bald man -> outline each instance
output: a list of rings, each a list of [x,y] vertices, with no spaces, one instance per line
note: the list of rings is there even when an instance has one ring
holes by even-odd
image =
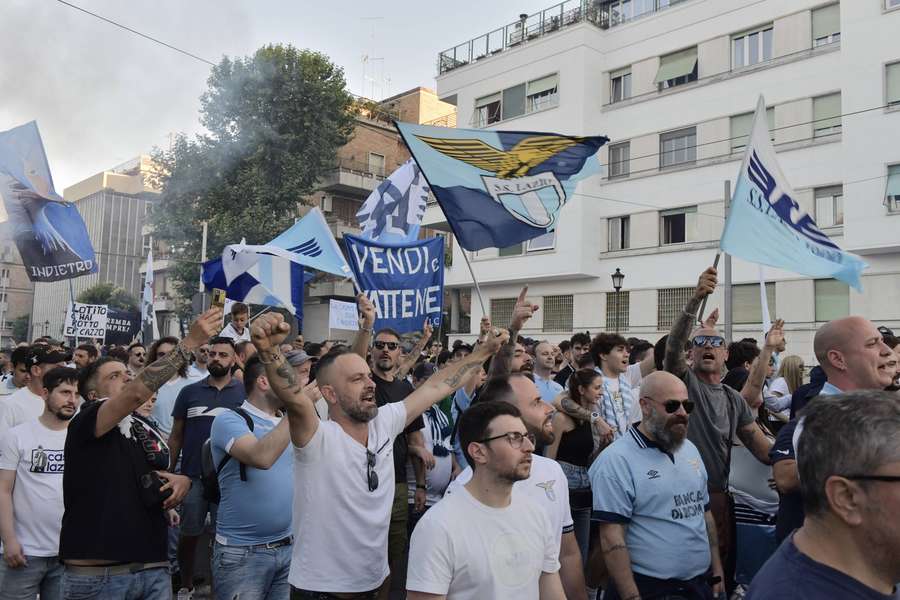
[[[874,324],[862,317],[851,316],[829,322],[819,328],[814,338],[814,352],[827,380],[818,395],[832,395],[861,390],[882,390],[891,385],[893,374],[891,363],[893,354]],[[773,472],[780,499],[777,520],[777,539],[782,540],[803,524],[805,513],[803,509],[795,448],[802,429],[802,416],[791,421],[781,429],[770,453],[773,465]]]
[[[642,381],[640,403],[643,420],[602,452],[589,470],[595,518],[600,521],[599,542],[613,585],[603,598],[616,599],[656,597],[688,591],[687,597],[710,600],[723,589],[723,571],[719,556],[715,521],[710,511],[706,471],[697,448],[687,437],[690,416],[695,407],[682,380],[667,372],[653,372]],[[718,582],[711,588],[707,580],[709,576],[718,577]]]

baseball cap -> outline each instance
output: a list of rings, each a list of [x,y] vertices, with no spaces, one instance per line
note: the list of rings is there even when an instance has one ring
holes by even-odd
[[[436,372],[437,368],[434,363],[426,362],[420,362],[413,370],[413,375],[414,379],[420,380],[428,378]]]
[[[33,349],[30,365],[32,366],[42,364],[53,364],[63,362],[68,362],[71,358],[71,354],[58,350],[51,350],[44,346],[39,346]]]
[[[313,358],[304,351],[302,350],[295,350],[285,354],[285,357],[290,365],[293,367],[297,367],[302,365]]]

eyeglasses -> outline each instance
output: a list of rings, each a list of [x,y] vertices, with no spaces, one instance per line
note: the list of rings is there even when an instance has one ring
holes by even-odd
[[[370,492],[374,492],[378,488],[379,482],[378,474],[374,469],[376,462],[376,454],[371,451],[372,450],[366,449],[367,457],[367,476],[368,488]]]
[[[530,433],[524,434],[520,432],[509,432],[481,440],[479,440],[479,443],[485,443],[502,438],[506,438],[510,445],[514,449],[521,449],[525,439],[529,440],[533,447],[535,446],[536,439],[534,434]]]
[[[719,336],[703,335],[697,335],[692,340],[693,347],[705,347],[708,343],[711,347],[716,348],[722,347],[725,341],[723,337]]]
[[[663,407],[667,413],[672,414],[678,411],[679,407],[683,407],[686,413],[689,414],[693,411],[695,404],[693,401],[689,400],[680,401],[672,399],[674,400],[668,400],[663,403]]]
[[[372,344],[376,349],[381,350],[387,347],[388,350],[393,351],[397,349],[400,345],[399,342],[394,342],[376,341]]]
[[[900,476],[882,475],[868,475],[859,474],[855,475],[843,475],[844,478],[857,481],[868,481],[891,482],[900,482]]]

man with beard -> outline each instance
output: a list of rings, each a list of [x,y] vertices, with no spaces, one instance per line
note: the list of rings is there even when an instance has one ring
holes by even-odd
[[[643,420],[601,453],[590,469],[595,518],[600,521],[599,540],[613,584],[603,597],[608,600],[628,600],[672,594],[692,600],[710,600],[723,589],[715,523],[709,508],[706,471],[697,448],[687,438],[689,415],[694,407],[684,383],[672,374],[657,371],[644,379],[640,401]],[[711,569],[711,576],[720,578],[711,589],[708,581]]]
[[[540,506],[548,518],[547,523],[555,544],[560,564],[560,576],[568,600],[581,600],[587,598],[580,550],[575,536],[569,501],[568,482],[566,476],[558,462],[533,453],[531,470],[527,478],[515,483],[513,487],[514,493],[528,496]],[[477,406],[483,402],[506,402],[516,407],[529,434],[533,436],[535,446],[542,447],[549,445],[554,439],[552,424],[553,407],[542,400],[539,391],[527,374],[513,373],[505,377],[494,377],[486,382],[473,406]],[[473,476],[472,467],[466,467],[447,489],[446,495],[452,495],[468,484]]]
[[[559,576],[558,546],[548,527],[546,514],[527,495],[513,493],[514,485],[528,479],[531,470],[535,439],[523,422],[517,409],[507,402],[487,402],[479,401],[463,414],[460,421],[460,434],[467,461],[475,469],[472,479],[451,496],[438,503],[423,516],[412,535],[411,554],[417,558],[409,567],[407,586],[409,600],[428,600],[452,598],[462,600],[521,598],[549,600],[562,600],[566,598]]]
[[[26,386],[19,389],[2,402],[0,402],[0,435],[15,426],[39,417],[45,409],[45,402],[42,396],[44,387],[42,381],[43,374],[55,368],[66,366],[70,355],[61,351],[52,350],[45,346],[33,346],[29,362],[29,378]]]
[[[64,509],[63,494],[64,451],[67,428],[77,409],[77,372],[72,368],[57,367],[43,375],[43,395],[46,407],[40,416],[10,429],[0,440],[0,537],[3,543],[3,561],[0,565],[0,597],[34,598],[39,594],[43,600],[56,600],[62,597],[61,581],[64,568],[59,561],[59,536]]]
[[[169,441],[171,465],[170,470],[174,471],[181,453],[181,473],[191,478],[191,488],[183,503],[181,519],[181,537],[178,551],[181,580],[179,599],[190,598],[193,588],[194,563],[199,536],[203,533],[208,513],[214,530],[217,506],[205,500],[200,479],[202,473],[201,458],[203,444],[209,439],[212,423],[215,417],[227,410],[240,407],[246,396],[241,383],[232,376],[231,369],[235,362],[234,344],[231,338],[215,337],[209,343],[208,377],[184,387],[178,394],[172,413],[173,423]]]
[[[146,360],[146,349],[143,344],[137,342],[130,345],[127,350],[128,356],[127,366],[129,370],[133,375],[140,371],[144,367]]]
[[[519,339],[519,333],[526,323],[539,308],[539,307],[526,300],[528,286],[524,286],[517,299],[509,326],[509,339],[494,359],[492,359],[488,377],[501,376],[514,372],[533,372],[533,360]]]
[[[83,369],[96,360],[99,356],[97,347],[90,343],[85,343],[78,346],[73,353],[72,361],[77,369]]]
[[[187,378],[196,380],[204,378],[208,375],[209,349],[209,344],[203,344],[193,354],[194,360],[187,371]],[[238,350],[237,345],[236,347],[236,353]]]
[[[289,579],[295,599],[310,600],[333,597],[372,600],[388,576],[387,550],[390,515],[395,493],[392,440],[427,409],[462,386],[468,377],[506,341],[506,332],[496,329],[473,353],[437,372],[402,401],[377,407],[375,385],[365,360],[355,353],[335,349],[317,362],[317,384],[329,407],[329,421],[321,421],[315,412],[315,394],[302,390],[296,375],[279,348],[290,329],[280,314],[264,314],[254,322],[252,335],[269,382],[287,408],[291,437],[294,447],[294,551]]]

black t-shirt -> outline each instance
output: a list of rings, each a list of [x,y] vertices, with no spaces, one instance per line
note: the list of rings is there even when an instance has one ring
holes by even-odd
[[[566,388],[569,378],[574,372],[573,366],[567,365],[558,372],[554,379],[555,382]]]
[[[372,377],[376,385],[376,403],[379,407],[389,403],[401,402],[414,391],[413,385],[404,379],[395,379],[391,381],[384,380],[373,373]],[[408,451],[408,446],[406,434],[424,429],[424,421],[421,414],[407,426],[403,433],[395,438],[393,451],[395,474],[395,483],[403,483],[407,482],[406,473],[406,466]]]
[[[889,595],[882,594],[868,587],[859,581],[839,571],[813,560],[799,551],[794,544],[792,536],[785,540],[754,577],[745,600],[897,600],[900,596],[896,593]]]
[[[799,491],[779,493],[779,505],[776,523],[776,540],[780,543],[803,524],[805,514],[801,495]],[[778,462],[785,460],[796,460],[792,439],[798,421],[792,420],[784,426],[779,431],[775,442],[769,453],[769,457],[773,465]]]
[[[736,368],[729,370],[726,375],[722,380],[722,383],[740,392],[749,377],[749,371],[743,367],[736,367]]]
[[[98,439],[94,434],[100,401],[85,404],[69,425],[65,447],[65,471],[63,477],[64,506],[59,553],[61,559],[86,559],[121,563],[136,562],[161,562],[167,560],[167,525],[161,504],[147,509],[140,493],[140,477],[152,469],[136,435],[126,438],[117,426]]]

